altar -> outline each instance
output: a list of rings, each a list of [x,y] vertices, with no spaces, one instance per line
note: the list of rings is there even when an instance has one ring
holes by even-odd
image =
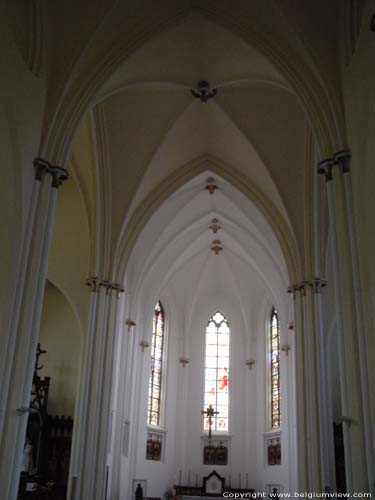
[[[188,500],[199,500],[219,498],[223,498],[222,495],[224,492],[232,494],[244,493],[251,494],[256,490],[247,488],[246,489],[238,488],[233,488],[225,483],[225,478],[221,476],[214,469],[210,474],[204,477],[202,486],[192,486],[174,485],[175,493],[178,498],[182,498]]]

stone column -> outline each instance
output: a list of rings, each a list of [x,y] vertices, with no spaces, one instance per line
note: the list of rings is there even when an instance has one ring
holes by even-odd
[[[304,280],[288,288],[289,293],[293,293],[294,302],[296,358],[297,370],[296,378],[297,388],[297,427],[298,459],[299,469],[298,473],[300,491],[323,491],[322,462],[321,418],[319,412],[319,353],[317,347],[317,327],[315,311],[315,301],[313,291],[313,280]]]
[[[308,487],[308,472],[307,449],[307,436],[306,425],[307,421],[306,406],[306,399],[305,364],[304,360],[305,352],[304,319],[302,294],[299,285],[296,284],[289,287],[288,292],[293,295],[294,314],[295,354],[296,360],[296,388],[297,442],[297,474],[299,491],[307,491]]]
[[[366,335],[364,323],[364,315],[362,297],[362,290],[360,273],[359,256],[355,226],[351,176],[350,171],[350,164],[351,156],[348,151],[341,151],[335,155],[335,161],[338,165],[343,176],[348,233],[350,244],[354,296],[356,319],[356,328],[359,358],[359,364],[361,387],[363,421],[369,490],[375,495],[375,470],[373,438],[370,400],[369,379],[369,375],[367,357]]]
[[[111,401],[114,367],[114,345],[119,294],[124,291],[121,285],[94,276],[86,281],[91,290],[90,318],[84,353],[80,383],[80,390],[74,435],[70,472],[69,499],[74,500],[88,499],[93,500],[102,500],[106,498],[106,492],[108,472],[107,457],[110,440],[109,432],[111,413]]]
[[[34,160],[35,175],[21,255],[21,260],[12,312],[12,316],[6,349],[7,364],[3,372],[0,400],[0,481],[3,499],[12,500],[17,497],[21,462],[26,430],[34,364],[39,333],[48,263],[48,258],[52,234],[58,188],[68,177],[67,171],[39,158]]]
[[[325,339],[323,327],[322,308],[322,291],[327,285],[326,280],[319,278],[315,278],[309,282],[308,285],[313,304],[315,328],[315,341],[317,357],[316,365],[317,369],[318,395],[319,393],[318,401],[320,437],[321,471],[322,482],[325,492],[333,491],[334,485],[332,480],[334,463],[334,444],[332,424],[329,418],[328,407],[329,402],[328,397],[327,385],[328,381],[327,375],[326,364],[327,363],[325,347]]]
[[[357,335],[355,299],[353,287],[352,259],[348,223],[348,209],[344,186],[343,171],[338,167],[340,163],[338,156],[319,162],[318,173],[325,175],[326,182],[333,254],[337,328],[338,332],[338,354],[340,378],[341,401],[345,454],[346,478],[346,484],[348,492],[365,491],[369,490],[368,475],[368,465],[366,459],[363,417],[362,384],[360,374],[360,367],[359,348]]]

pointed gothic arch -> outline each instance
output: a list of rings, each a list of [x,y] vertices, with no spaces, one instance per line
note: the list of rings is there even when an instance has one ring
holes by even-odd
[[[93,106],[97,93],[104,84],[133,52],[157,35],[184,21],[194,11],[229,30],[254,47],[274,65],[286,79],[297,96],[310,122],[322,157],[330,156],[333,152],[346,147],[346,139],[343,108],[340,98],[332,85],[324,76],[321,69],[313,62],[306,48],[303,58],[288,40],[276,39],[264,30],[257,30],[255,24],[245,25],[247,16],[237,9],[235,13],[229,5],[226,10],[216,4],[202,5],[197,4],[193,7],[176,7],[147,20],[139,31],[135,31],[133,39],[112,41],[111,49],[103,52],[96,44],[103,42],[92,38],[85,48],[86,54],[90,53],[95,62],[85,66],[83,57],[78,59],[60,94],[56,99],[51,112],[46,118],[39,154],[56,164],[65,165],[67,161],[75,133],[85,113]],[[96,49],[99,55],[92,55]],[[298,45],[302,43],[297,36]]]

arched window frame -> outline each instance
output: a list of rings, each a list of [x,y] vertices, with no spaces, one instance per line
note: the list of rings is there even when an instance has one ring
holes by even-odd
[[[152,332],[150,346],[149,384],[148,385],[147,410],[147,426],[153,428],[160,428],[164,427],[165,402],[166,384],[167,338],[167,324],[165,308],[160,300],[158,300],[155,305],[152,316]],[[151,418],[152,388],[155,381],[154,374],[152,368],[155,361],[154,357],[155,351],[154,346],[154,342],[156,342],[156,332],[154,331],[155,313],[158,306],[161,312],[160,313],[163,320],[162,327],[162,331],[163,335],[160,375],[159,402],[157,423],[154,423]]]
[[[218,427],[218,422],[219,416],[213,418],[214,424],[212,427],[212,433],[225,434],[229,433],[230,427],[230,368],[231,346],[231,340],[232,332],[230,322],[227,315],[219,309],[217,309],[210,315],[206,324],[204,336],[204,356],[203,379],[203,400],[202,398],[204,411],[206,410],[208,405],[206,398],[206,383],[207,381],[206,372],[208,368],[206,365],[207,363],[207,329],[210,322],[213,317],[218,313],[222,315],[224,319],[227,323],[229,330],[229,346],[227,358],[227,385],[228,389],[227,402],[227,409],[228,415],[227,428],[221,431]],[[205,417],[203,417],[202,422],[202,427],[204,432],[207,432],[207,429],[205,425]],[[219,382],[218,373],[219,367],[216,367],[217,377],[217,383]],[[216,410],[216,406],[213,405]]]
[[[281,350],[280,335],[280,320],[279,315],[275,307],[272,306],[267,324],[267,350],[268,356],[267,363],[268,395],[267,399],[268,413],[268,426],[271,431],[278,431],[281,427],[281,385],[280,354]]]

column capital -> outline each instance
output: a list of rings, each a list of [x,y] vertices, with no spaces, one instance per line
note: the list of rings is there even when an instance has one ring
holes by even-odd
[[[314,294],[315,293],[316,294],[321,293],[323,287],[324,289],[327,285],[327,280],[322,278],[321,278],[316,277],[311,280],[308,283]]]
[[[337,152],[334,156],[334,162],[340,167],[343,174],[348,173],[350,172],[350,168],[351,154],[349,150],[344,150]]]
[[[307,290],[311,289],[315,293],[320,293],[322,288],[327,287],[327,280],[317,277],[309,280],[303,280],[300,282],[292,285],[288,287],[287,293],[293,294],[294,299],[298,291],[302,297],[306,295]]]
[[[65,168],[59,166],[55,166],[49,163],[48,161],[41,158],[35,158],[33,161],[33,165],[35,169],[35,180],[41,181],[46,173],[51,174],[52,178],[52,187],[59,188],[62,183],[69,178],[69,174]]]
[[[111,295],[114,291],[117,295],[118,299],[120,295],[123,291],[124,293],[124,288],[121,284],[107,280],[99,278],[98,276],[94,276],[86,279],[86,285],[90,288],[93,293],[96,293],[100,291],[100,288],[104,288],[106,295]]]
[[[306,295],[306,286],[308,282],[306,281],[302,281],[299,283],[297,283],[289,286],[286,293],[293,294],[293,298],[294,300],[298,291],[302,297]]]
[[[318,171],[317,169],[318,174],[326,176],[325,177],[326,182],[332,181],[332,170],[335,163],[334,158],[327,158],[318,162]]]
[[[350,166],[351,154],[349,150],[341,150],[336,153],[330,158],[322,159],[318,164],[318,174],[324,175],[327,182],[332,180],[332,170],[334,166],[338,166],[343,174],[350,172]]]

